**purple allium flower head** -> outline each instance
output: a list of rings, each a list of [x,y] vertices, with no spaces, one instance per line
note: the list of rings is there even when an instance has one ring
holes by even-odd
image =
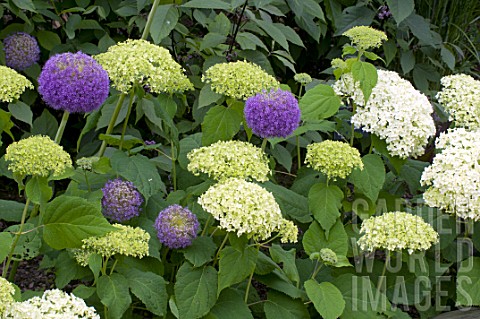
[[[6,67],[7,66],[18,71],[22,71],[28,68],[40,60],[40,49],[37,40],[32,36],[26,33],[22,32],[17,32],[6,37],[3,42],[4,46]]]
[[[251,97],[246,100],[244,111],[247,124],[255,134],[263,138],[280,137],[284,138],[291,134],[299,125],[300,117],[300,111],[297,99],[289,92],[281,89],[275,90],[272,89],[270,92],[263,92]]]
[[[157,236],[161,243],[166,246],[173,249],[184,248],[191,245],[192,241],[196,236],[199,227],[199,223],[196,216],[188,209],[176,204],[174,204],[161,211],[156,220],[154,226],[157,231]]]
[[[391,16],[391,12],[388,7],[384,5],[379,8],[378,18],[381,20],[385,19]]]
[[[48,60],[43,68],[38,80],[39,85],[38,90],[45,102],[54,109],[67,111],[71,113],[84,113],[93,111],[101,106],[108,96],[109,90],[109,78],[107,72],[91,57],[81,52],[75,53],[65,53],[54,55]]]
[[[117,179],[108,181],[102,189],[103,193],[102,204],[102,211],[104,216],[114,221],[119,222],[127,221],[128,220],[139,215],[141,210],[140,206],[143,204],[143,198],[132,182],[127,181],[117,178]]]

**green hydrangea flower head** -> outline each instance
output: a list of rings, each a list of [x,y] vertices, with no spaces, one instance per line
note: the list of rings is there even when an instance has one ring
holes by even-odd
[[[329,248],[324,248],[320,250],[320,254],[319,254],[322,261],[325,265],[334,265],[338,262],[338,258],[335,252]]]
[[[149,248],[148,243],[151,235],[141,228],[118,224],[113,224],[114,227],[119,228],[119,230],[110,232],[103,236],[99,237],[92,236],[83,240],[82,248],[74,251],[75,258],[80,265],[84,266],[88,266],[88,260],[91,254],[98,254],[105,258],[109,258],[116,254],[135,257],[140,259],[149,255]]]
[[[297,238],[298,230],[294,223],[283,218],[280,208],[272,194],[262,187],[251,182],[248,182],[242,179],[231,178],[220,182],[210,187],[198,200],[199,204],[220,223],[220,228],[224,229],[229,232],[235,232],[239,237],[243,234],[247,234],[248,238],[252,238],[257,241],[261,240],[265,240],[271,237],[272,232],[277,232],[281,238],[281,242],[297,242]]]
[[[343,70],[347,70],[348,68],[348,63],[343,60],[339,58],[334,58],[331,62],[331,64],[332,68],[337,69]]]
[[[19,98],[26,88],[33,89],[33,84],[24,76],[20,74],[14,70],[8,67],[0,65],[0,101],[9,103]]]
[[[69,154],[62,149],[64,148],[51,140],[50,137],[41,135],[34,135],[9,145],[6,150],[5,159],[8,163],[8,169],[16,175],[24,177],[28,175],[46,177],[51,175],[56,176],[62,175],[67,169],[72,167],[72,162]]]
[[[95,156],[91,156],[93,157],[83,157],[76,160],[76,163],[79,168],[83,170],[86,170],[91,171],[93,167],[94,164],[98,162],[100,158]]]
[[[352,44],[356,46],[360,51],[364,51],[371,48],[378,48],[382,43],[382,41],[387,41],[388,38],[384,32],[367,26],[356,26],[344,32],[343,35],[348,37],[351,40]]]
[[[379,216],[375,216],[363,221],[360,231],[363,235],[357,242],[361,249],[367,251],[373,251],[377,249],[384,249],[390,251],[400,251],[406,248],[409,254],[417,250],[424,250],[428,249],[439,241],[439,235],[434,229],[419,216],[414,215],[404,212],[397,212],[389,212]]]
[[[188,170],[198,177],[201,173],[205,173],[211,178],[218,181],[229,178],[239,178],[249,180],[255,180],[261,182],[267,181],[270,173],[268,158],[264,152],[259,148],[247,142],[237,141],[219,141],[208,146],[194,149],[186,155],[190,162],[187,167]]]
[[[335,141],[327,140],[319,143],[314,143],[307,146],[307,152],[305,162],[308,166],[326,175],[328,179],[345,178],[356,168],[363,170],[363,163],[361,159],[359,151],[348,144],[340,141]]]
[[[310,75],[306,73],[299,73],[294,75],[294,80],[299,83],[303,85],[304,85],[308,84],[312,82],[312,79]]]
[[[11,303],[15,302],[13,296],[15,293],[15,289],[11,283],[6,279],[0,277],[0,317],[2,317],[2,315],[7,308]]]
[[[268,91],[279,88],[279,82],[272,76],[267,73],[259,66],[253,63],[245,61],[236,61],[238,62],[220,63],[216,64],[207,69],[202,77],[202,81],[211,85],[211,89],[215,92],[230,97],[241,100],[245,100],[249,97],[253,96],[264,91]]]
[[[164,48],[150,43],[144,40],[135,40],[129,39],[108,48],[107,52],[97,55],[94,57],[102,66],[107,72],[115,88],[121,92],[128,93],[135,84],[142,86],[147,86],[151,92],[158,93],[166,93],[181,92],[193,89],[193,85],[184,74],[181,66],[172,57],[168,50]]]

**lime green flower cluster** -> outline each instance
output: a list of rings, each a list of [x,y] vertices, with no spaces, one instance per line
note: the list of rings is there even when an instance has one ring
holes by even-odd
[[[356,26],[343,33],[343,35],[348,37],[351,40],[352,44],[356,46],[360,51],[364,51],[370,48],[375,48],[379,47],[382,43],[382,41],[386,41],[388,36],[383,32],[367,26]]]
[[[83,157],[79,159],[77,159],[76,163],[79,168],[83,170],[86,170],[91,171],[93,167],[94,164],[98,162],[100,158],[95,156],[91,156],[93,157]]]
[[[141,228],[118,224],[113,224],[114,227],[119,228],[119,230],[110,232],[101,237],[90,237],[83,240],[82,248],[74,251],[75,258],[80,265],[87,266],[89,257],[93,254],[98,254],[107,259],[116,254],[141,258],[149,255],[149,248],[148,243],[151,235]]]
[[[270,171],[266,154],[259,148],[247,142],[237,141],[219,141],[209,146],[194,149],[187,154],[187,158],[191,161],[186,168],[196,176],[204,173],[214,180],[221,180],[234,177],[249,180],[254,180],[262,182],[267,181]]]
[[[116,89],[124,93],[128,93],[134,85],[147,86],[151,92],[158,93],[166,92],[167,93],[178,92],[193,89],[193,85],[183,73],[182,67],[178,63],[174,61],[168,50],[143,40],[134,40],[130,39],[110,47],[107,52],[98,55],[94,57],[102,66],[106,70]]]
[[[299,73],[294,75],[294,80],[299,83],[303,85],[304,85],[308,84],[312,82],[312,79],[310,75],[306,73]]]
[[[64,173],[67,169],[72,167],[72,162],[69,154],[64,151],[62,147],[53,141],[47,136],[35,135],[10,144],[6,150],[5,160],[9,162],[8,169],[12,172],[22,177],[29,175],[47,177],[51,175],[58,176]]]
[[[242,179],[231,178],[220,182],[210,187],[198,200],[199,204],[217,220],[220,222],[220,227],[229,232],[234,232],[239,236],[245,234],[250,238],[257,240],[265,240],[271,237],[271,232],[277,232],[281,238],[281,242],[297,242],[297,238],[298,230],[294,223],[283,218],[280,208],[272,194],[260,186]]]
[[[14,293],[15,295],[15,290],[12,284],[7,280],[1,277],[0,278],[0,317],[3,318],[2,315],[9,305],[15,301],[13,297]]]
[[[376,249],[385,249],[389,251],[398,251],[407,249],[410,254],[417,250],[425,250],[438,242],[439,235],[433,228],[420,217],[404,212],[389,212],[379,216],[375,216],[363,221],[360,232],[364,234],[357,242],[361,249],[367,251],[373,251]]]
[[[320,254],[319,254],[322,261],[325,265],[334,265],[338,262],[338,258],[335,252],[329,248],[324,248],[320,250]]]
[[[236,61],[238,62],[222,63],[216,64],[209,68],[202,77],[202,81],[206,83],[210,83],[212,90],[217,93],[241,100],[245,100],[249,97],[253,96],[264,91],[269,91],[273,89],[279,88],[279,82],[272,76],[267,73],[258,65],[244,61]]]
[[[25,90],[27,88],[33,89],[34,88],[31,82],[24,76],[18,73],[14,70],[8,67],[4,66],[0,66],[0,102],[11,102],[19,98],[20,96]]]
[[[343,142],[327,140],[319,143],[314,143],[307,146],[307,152],[305,162],[308,166],[326,175],[328,179],[345,178],[351,173],[354,168],[358,168],[363,170],[363,163],[358,150]]]

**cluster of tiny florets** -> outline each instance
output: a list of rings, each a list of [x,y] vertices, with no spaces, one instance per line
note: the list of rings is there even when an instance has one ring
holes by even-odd
[[[20,74],[14,70],[8,67],[0,65],[0,102],[11,102],[19,98],[26,88],[34,89],[34,88],[31,82],[24,76]]]
[[[436,97],[440,103],[449,114],[449,119],[454,122],[456,127],[480,128],[480,81],[473,78],[472,76],[464,74],[456,74],[443,77],[441,80],[442,90],[437,93]]]
[[[57,289],[50,290],[46,290],[41,297],[34,297],[25,301],[12,303],[1,317],[3,319],[62,319],[66,318],[77,319],[100,319],[94,308],[86,305],[84,300],[72,294],[67,293]]]
[[[96,156],[91,156],[93,157],[83,157],[76,160],[76,163],[77,167],[83,170],[90,171],[93,169],[93,165],[98,162],[100,158]]]
[[[3,42],[4,46],[5,56],[5,64],[9,67],[18,71],[22,71],[28,68],[40,60],[40,49],[37,40],[32,36],[26,33],[22,32],[17,32],[6,37]]]
[[[8,163],[8,169],[12,172],[20,176],[25,176],[30,175],[47,177],[51,175],[58,176],[64,173],[68,168],[72,167],[72,162],[69,154],[62,149],[64,148],[57,144],[47,136],[35,135],[10,144],[6,150],[5,159]]]
[[[294,75],[294,80],[299,83],[303,85],[304,85],[308,84],[312,82],[312,79],[310,75],[306,73],[299,73]]]
[[[95,58],[103,67],[107,72],[115,88],[121,92],[128,93],[134,85],[147,86],[150,92],[159,93],[173,93],[193,89],[193,85],[184,74],[181,65],[174,60],[168,50],[164,48],[150,43],[144,40],[134,40],[130,39],[110,47],[107,52],[95,56]]]
[[[480,142],[478,138],[480,131],[470,131],[463,128],[457,128],[446,133],[442,133],[436,143],[437,148],[442,150],[441,153],[435,155],[432,165],[426,168],[423,173],[421,179],[421,184],[429,188],[422,194],[426,204],[432,207],[437,207],[447,213],[466,219],[480,220]]]
[[[101,106],[108,96],[109,92],[109,81],[107,72],[91,57],[81,52],[73,53],[68,53],[55,54],[46,62],[38,79],[39,86],[38,91],[47,105],[57,110],[67,111],[71,113],[86,113],[97,109]]]
[[[186,168],[195,175],[206,174],[211,178],[215,180],[221,180],[234,177],[248,180],[267,181],[270,171],[266,154],[259,148],[247,142],[237,141],[219,141],[209,146],[194,149],[187,154],[187,158],[191,161]]]
[[[350,73],[344,74],[334,85],[335,92],[341,96],[347,96],[357,105],[356,112],[351,119],[355,127],[374,134],[386,141],[387,149],[391,155],[405,158],[410,156],[415,157],[422,155],[430,137],[434,136],[436,131],[432,116],[433,108],[426,96],[414,88],[411,83],[401,78],[396,72],[390,71],[378,70],[378,81],[371,94],[366,104],[358,82],[354,81]]]
[[[2,314],[3,314],[5,310],[9,307],[9,305],[15,301],[13,297],[15,293],[15,289],[11,283],[7,280],[1,277],[0,278],[0,318],[3,318]]]
[[[97,254],[105,258],[109,258],[116,254],[141,258],[149,255],[149,248],[148,243],[150,239],[150,235],[144,230],[138,227],[134,227],[118,224],[114,224],[112,225],[120,230],[110,232],[103,236],[99,237],[95,237],[95,236],[83,239],[83,244],[81,249],[77,249],[73,252],[78,263],[83,266],[87,266],[89,257],[93,254]]]
[[[353,169],[358,168],[362,170],[364,165],[361,159],[359,151],[346,143],[339,141],[326,140],[326,141],[311,144],[307,146],[307,152],[305,160],[305,163],[309,166],[325,175],[330,179],[345,178],[351,173]]]
[[[338,258],[335,252],[329,248],[323,248],[322,250],[321,248],[319,255],[322,261],[325,265],[334,265],[338,262]]]
[[[194,238],[196,238],[199,227],[199,223],[197,217],[188,209],[176,204],[174,204],[161,211],[156,219],[154,226],[157,231],[157,237],[162,244],[169,248],[175,249],[184,248],[190,246]]]
[[[259,65],[244,61],[239,61],[235,62],[223,63],[216,64],[209,68],[202,77],[202,81],[210,84],[213,91],[239,100],[244,100],[265,90],[275,89],[279,87],[279,82],[272,76],[267,73]]]
[[[376,48],[380,46],[382,42],[387,40],[386,34],[382,31],[366,26],[356,26],[343,33],[343,35],[348,37],[351,40],[352,44],[356,46],[359,50],[364,51],[371,48]]]
[[[143,198],[133,183],[129,181],[125,181],[119,178],[108,181],[102,189],[103,195],[101,203],[102,203],[102,212],[104,216],[113,221],[118,222],[124,222],[140,215]]]
[[[265,240],[271,237],[272,232],[278,232],[281,238],[281,242],[296,242],[297,238],[298,230],[294,223],[283,218],[280,208],[272,194],[257,184],[240,179],[231,178],[220,182],[210,187],[198,200],[199,204],[220,223],[220,227],[229,232],[234,232],[239,236],[245,234],[250,238],[257,240]]]
[[[253,133],[263,138],[267,138],[280,137],[284,138],[290,135],[299,125],[301,113],[299,108],[297,99],[288,91],[279,89],[275,90],[272,89],[270,92],[263,92],[251,97],[246,100],[244,111],[246,123],[251,128]]]
[[[414,215],[404,212],[389,212],[379,216],[372,217],[362,222],[360,232],[362,235],[357,242],[361,249],[367,251],[373,251],[377,249],[384,249],[390,251],[399,251],[406,249],[410,254],[417,250],[424,250],[429,249],[432,245],[438,242],[439,235],[434,229],[419,216]]]

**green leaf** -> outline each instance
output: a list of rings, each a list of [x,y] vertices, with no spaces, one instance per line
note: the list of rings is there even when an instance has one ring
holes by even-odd
[[[33,223],[25,223],[22,230],[22,234],[21,234],[14,250],[13,257],[17,260],[28,260],[32,259],[36,257],[40,254],[40,249],[42,245],[42,240],[38,227],[37,229]],[[20,225],[14,225],[5,229],[6,232],[16,233],[20,231]]]
[[[168,297],[166,287],[166,283],[163,277],[154,273],[141,271],[135,268],[130,268],[127,274],[127,279],[132,293],[143,302],[147,309],[154,314],[160,316],[166,316]]]
[[[307,198],[299,194],[280,185],[278,185],[268,181],[268,182],[263,183],[263,187],[270,191],[274,196],[282,211],[290,217],[302,223],[308,223],[312,221],[312,218],[309,210]]]
[[[313,212],[314,217],[326,232],[327,238],[330,229],[336,222],[340,214],[339,208],[341,208],[344,195],[338,186],[334,185],[328,185],[321,183],[317,183],[311,187],[308,196],[309,209]]]
[[[376,84],[378,79],[378,75],[375,66],[367,62],[357,61],[352,64],[351,69],[352,75],[355,81],[357,81],[360,83],[360,87],[364,95],[365,102],[367,101],[371,93],[373,88]]]
[[[178,158],[178,161],[181,167],[186,171],[189,161],[187,158],[187,154],[192,150],[196,148],[200,148],[202,145],[201,138],[202,140],[202,134],[200,133],[196,133],[187,136],[179,142],[180,146],[180,150]]]
[[[255,50],[258,46],[266,51],[268,51],[268,49],[262,41],[255,35],[251,33],[247,32],[240,32],[237,34],[236,41],[239,43],[240,47],[244,50]]]
[[[294,285],[285,274],[281,269],[275,269],[274,271],[264,276],[256,276],[255,279],[264,284],[270,288],[281,292],[295,299],[301,298],[305,298],[306,296],[305,292]]]
[[[408,26],[413,35],[423,42],[427,45],[434,45],[435,43],[430,30],[430,25],[428,21],[420,15],[413,13],[406,18],[403,22]]]
[[[271,152],[276,161],[285,168],[289,172],[290,172],[292,164],[292,156],[290,152],[283,146],[279,144],[277,144],[269,150],[271,151]]]
[[[23,10],[27,10],[32,12],[36,12],[36,10],[32,0],[12,0],[15,5],[19,8]]]
[[[120,319],[130,305],[132,301],[130,296],[128,283],[127,279],[123,276],[117,273],[113,273],[111,276],[104,275],[99,278],[97,284],[97,293],[103,305],[108,306],[108,312],[111,318],[116,319]]]
[[[125,135],[123,139],[122,148],[128,150],[132,149],[134,146],[139,145],[143,145],[143,141],[140,139],[136,137],[129,135]],[[99,139],[103,141],[106,141],[107,145],[118,146],[120,145],[121,139],[121,135],[114,135],[110,134],[108,135],[104,134],[100,134]]]
[[[306,252],[309,255],[316,252],[320,252],[321,249],[325,248],[329,248],[334,251],[338,255],[347,255],[348,247],[348,243],[349,239],[341,221],[337,220],[336,224],[331,228],[328,240],[324,231],[317,222],[313,222],[305,233],[302,242]]]
[[[338,21],[335,21],[336,29],[335,36],[338,36],[355,26],[367,25],[365,26],[371,25],[376,13],[365,6],[358,5],[360,6],[351,6],[344,9],[342,13],[339,17]]]
[[[207,0],[209,1],[201,0],[192,0],[185,3],[181,7],[194,8],[211,9],[230,10],[231,5],[220,0]]]
[[[225,42],[227,38],[227,37],[223,35],[218,33],[210,32],[204,36],[200,44],[200,51],[202,51],[209,48],[215,47]]]
[[[230,140],[239,131],[241,122],[243,121],[243,109],[236,105],[230,107],[226,107],[218,105],[211,108],[206,114],[202,126],[202,145],[209,145],[220,140]]]
[[[265,313],[267,319],[309,319],[310,317],[308,311],[306,307],[302,301],[297,299],[295,300],[283,294],[273,291],[268,291],[268,298],[264,305],[264,309]]]
[[[385,181],[385,167],[381,157],[375,154],[367,154],[362,159],[364,166],[363,170],[356,169],[352,171],[351,178],[352,182],[357,190],[363,194],[373,202],[376,202],[379,193],[382,188]]]
[[[218,280],[218,292],[220,292],[224,289],[242,281],[248,277],[254,270],[258,254],[258,250],[253,247],[246,247],[242,252],[231,247],[225,247],[220,253]]]
[[[147,157],[138,154],[134,156],[129,157],[123,152],[118,150],[114,152],[111,158],[111,164],[114,171],[124,178],[132,182],[137,187],[139,191],[144,197],[146,202],[153,195],[160,191],[166,193],[165,186],[161,179],[155,166]]]
[[[174,6],[170,4],[166,5],[159,5],[154,15],[150,32],[152,39],[155,44],[159,44],[165,37],[167,37],[177,24],[179,17],[178,9]]]
[[[245,303],[241,295],[236,291],[232,289],[223,290],[214,306],[211,310],[209,314],[202,319],[222,319],[226,318],[233,319],[254,319],[249,308]]]
[[[317,283],[315,280],[312,279],[305,281],[304,286],[307,294],[310,299],[314,304],[315,308],[324,319],[335,319],[339,317],[343,312],[345,307],[345,302],[343,298],[342,294],[337,287],[335,287],[332,283],[328,282]]]
[[[279,28],[272,23],[270,22],[255,19],[254,21],[258,24],[258,26],[266,32],[275,42],[279,43],[279,45],[287,51],[289,51],[289,46],[286,37]]]
[[[215,254],[217,247],[212,238],[210,237],[201,236],[194,239],[191,245],[183,250],[184,251],[184,255],[187,260],[192,263],[195,268],[202,266],[213,259],[213,255]]]
[[[402,68],[403,74],[406,74],[410,72],[414,68],[415,64],[415,58],[414,54],[412,50],[406,50],[408,51],[404,51],[401,53],[400,62]]]
[[[273,260],[277,263],[284,263],[282,268],[285,273],[292,282],[300,283],[300,279],[298,271],[295,262],[296,252],[293,248],[288,251],[283,250],[281,246],[277,244],[273,244],[269,249],[270,254]]]
[[[218,101],[222,96],[222,95],[215,92],[211,90],[211,88],[210,84],[205,84],[200,91],[198,99],[198,108],[202,108]]]
[[[31,131],[32,135],[36,135],[40,134],[47,135],[53,140],[57,131],[58,127],[58,123],[55,117],[45,108],[40,116],[33,121],[33,126]]]
[[[26,104],[20,101],[15,101],[17,102],[11,103],[8,105],[8,109],[13,117],[19,120],[32,126],[33,113],[32,112],[31,108]]]
[[[0,235],[0,262],[1,264],[8,255],[13,241],[12,234],[11,234],[7,232],[1,232]]]
[[[6,200],[0,199],[0,220],[2,220],[8,222],[20,222],[23,211],[25,204],[23,203],[18,202],[9,200]]]
[[[59,250],[65,248],[79,248],[82,244],[82,240],[91,236],[100,236],[112,231],[116,230],[103,216],[99,207],[95,204],[89,202],[83,198],[73,197],[63,195],[56,198],[46,205],[45,212],[41,213],[42,220],[41,222],[44,226],[43,238],[48,245],[55,249]]]
[[[313,121],[321,119],[327,118],[336,114],[341,104],[341,100],[335,93],[332,87],[324,84],[320,84],[307,91],[303,97],[299,100],[299,106],[301,110],[301,114],[302,120],[311,120]]]
[[[217,272],[212,266],[206,266],[202,268],[195,268],[186,261],[178,270],[176,280],[174,287],[175,297],[180,319],[196,319],[205,316],[215,304],[217,300]]]
[[[464,306],[480,305],[480,257],[471,256],[467,259],[463,260],[460,265],[457,276],[457,285],[456,289],[457,293],[457,304]]]
[[[397,23],[397,26],[414,11],[414,0],[386,0],[388,7]]]
[[[408,159],[406,163],[402,167],[400,171],[399,176],[404,179],[408,186],[411,193],[414,194],[422,187],[420,183],[421,177],[423,172],[426,167],[430,165],[430,163],[416,160]]]
[[[34,176],[26,183],[25,190],[27,196],[33,203],[42,205],[46,204],[48,200],[52,197],[53,193],[52,188],[48,185],[48,181],[46,177]]]
[[[443,44],[441,47],[441,54],[442,60],[449,68],[449,69],[453,71],[455,67],[455,57],[453,53],[446,47]]]

